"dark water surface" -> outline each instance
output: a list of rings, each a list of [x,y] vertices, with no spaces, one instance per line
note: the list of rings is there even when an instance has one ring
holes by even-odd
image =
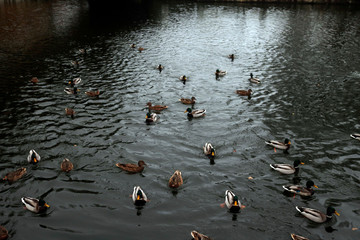
[[[117,16],[104,16],[90,8],[86,1],[56,0],[52,1],[21,1],[9,4],[0,3],[0,104],[0,176],[24,165],[28,170],[25,176],[14,184],[1,183],[0,207],[0,224],[8,229],[13,239],[191,239],[190,231],[195,229],[215,239],[290,239],[290,233],[296,233],[312,239],[360,240],[360,186],[359,141],[351,139],[349,134],[359,132],[360,102],[360,10],[344,6],[306,5],[283,5],[225,4],[155,1],[132,11],[129,17],[123,9]],[[282,185],[292,183],[293,176],[282,175],[270,169],[270,163],[292,163],[296,158],[304,161],[299,174],[302,185],[310,178],[320,187],[310,199],[283,195]],[[326,224],[312,224],[295,211],[297,205],[324,210],[331,204],[341,215]],[[44,197],[51,206],[46,215],[37,215],[23,209],[20,199],[24,196]],[[184,111],[188,107],[178,102],[179,97],[197,97],[196,107],[208,110],[205,118],[188,120]],[[234,191],[246,207],[238,214],[233,214],[220,207],[227,189]],[[170,106],[159,115],[161,120],[155,125],[145,125],[146,105],[147,101]],[[141,185],[150,200],[143,209],[137,210],[129,197],[135,185]],[[148,165],[142,174],[127,174],[115,166],[116,162],[133,163],[143,159]],[[287,137],[293,144],[288,155],[265,145],[264,140],[274,139],[281,140]],[[184,183],[176,192],[167,187],[168,179],[177,168],[183,173]],[[63,91],[69,79],[82,77],[78,96],[68,95]],[[206,141],[214,144],[218,155],[213,165],[201,150]],[[28,165],[26,158],[30,149],[36,149],[43,159],[37,166]],[[60,162],[68,157],[76,167],[69,173],[60,172]],[[235,89],[253,89],[253,96],[250,100],[236,94]],[[248,80],[250,71],[263,80],[260,85],[251,84]],[[99,98],[87,97],[83,91],[99,89],[102,93]],[[215,80],[214,71],[219,68],[229,73],[223,78]],[[72,107],[76,112],[74,120],[64,114],[65,107]],[[132,42],[146,49],[141,53],[129,47]],[[184,74],[190,78],[185,85],[177,79]],[[40,82],[34,85],[28,81],[35,75]],[[158,64],[166,66],[161,74],[155,69]],[[226,57],[232,53],[236,54],[233,62]],[[75,60],[81,61],[77,67],[70,63]],[[82,54],[77,50],[86,48],[88,53]]]

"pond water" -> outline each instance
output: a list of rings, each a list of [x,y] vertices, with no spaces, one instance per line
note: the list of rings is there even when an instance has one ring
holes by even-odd
[[[355,7],[319,5],[210,3],[186,1],[152,1],[145,4],[123,8],[118,13],[98,11],[85,1],[57,0],[53,1],[19,1],[0,5],[0,84],[2,91],[0,117],[0,177],[20,167],[27,167],[27,175],[12,184],[1,182],[0,223],[8,229],[12,239],[103,239],[191,239],[190,230],[196,230],[215,239],[289,239],[292,232],[312,239],[354,240],[359,238],[360,216],[360,186],[359,141],[350,138],[350,134],[360,132],[360,57],[360,11]],[[341,214],[325,224],[312,223],[297,213],[295,206],[305,206],[325,211],[327,206],[333,206]],[[304,185],[310,178],[319,187],[311,198],[284,195],[282,185],[298,182]],[[22,196],[42,197],[51,205],[47,213],[38,215],[24,210],[20,200]],[[235,215],[219,205],[224,202],[225,190],[232,190],[246,207]],[[189,120],[184,112],[188,106],[180,103],[178,98],[196,96],[195,109],[206,109],[206,117]],[[297,159],[303,161],[298,176],[281,174],[269,168],[272,163],[291,163]],[[168,106],[156,124],[145,124],[147,101]],[[136,208],[129,196],[137,185],[141,186],[150,200],[142,209]],[[115,163],[136,163],[143,159],[147,165],[141,174],[129,174],[116,167]],[[290,138],[291,146],[287,154],[266,145],[264,140]],[[176,191],[167,186],[170,177],[176,169],[181,171],[185,183]],[[70,79],[81,77],[78,95],[67,95],[64,91]],[[213,144],[217,153],[213,165],[201,149],[207,141]],[[35,149],[41,156],[40,164],[30,165],[26,160],[29,149]],[[74,162],[74,170],[68,173],[61,172],[60,164],[65,157]],[[236,89],[253,90],[251,99],[235,94]],[[258,86],[248,81],[251,72],[262,81]],[[98,89],[101,93],[98,98],[88,96],[83,92]],[[215,69],[227,70],[225,77],[215,78]],[[68,106],[76,111],[73,119],[64,114]],[[144,48],[142,52],[130,47],[132,43]],[[189,78],[185,83],[178,80],[182,74]],[[165,69],[160,73],[155,67],[161,63]],[[35,84],[29,82],[33,76],[40,80]],[[229,53],[235,55],[234,61],[228,58]],[[86,49],[85,55],[78,49]]]

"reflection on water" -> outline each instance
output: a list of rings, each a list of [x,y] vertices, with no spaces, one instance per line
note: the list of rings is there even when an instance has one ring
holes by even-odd
[[[237,239],[240,234],[249,239],[263,239],[265,231],[268,239],[287,239],[292,232],[314,239],[356,239],[359,222],[359,143],[348,135],[359,131],[360,102],[355,99],[359,92],[359,10],[342,6],[211,3],[152,1],[130,9],[128,14],[106,16],[88,6],[88,1],[58,0],[54,1],[34,1],[2,2],[0,8],[0,60],[5,63],[0,66],[1,105],[0,116],[0,176],[20,167],[27,167],[27,174],[12,185],[4,182],[1,186],[1,222],[10,232],[12,239],[23,239],[30,234],[35,239],[81,239],[85,236],[92,239],[118,239],[120,235],[128,239],[138,239],[146,235],[146,239],[185,239],[194,228],[215,239],[227,238]],[[296,213],[296,205],[324,210],[331,204],[341,215],[327,224],[312,224]],[[319,187],[311,199],[283,195],[282,184],[305,184],[311,178]],[[19,199],[24,196],[44,197],[51,207],[44,217],[23,210]],[[220,207],[226,189],[235,191],[247,207],[235,215]],[[281,174],[271,170],[269,163],[293,163],[297,158],[305,162],[297,177]],[[143,209],[135,208],[128,196],[133,186],[142,185],[151,199]],[[195,109],[207,109],[205,118],[188,120],[184,112],[188,106],[181,103],[178,99],[196,97]],[[125,174],[114,165],[119,162],[135,162],[143,160],[149,165],[142,174]],[[149,126],[145,122],[148,101],[170,107],[159,114],[160,121]],[[265,146],[264,140],[289,138],[292,144],[288,155]],[[168,188],[168,178],[177,168],[183,173],[184,183],[176,192]],[[202,148],[207,141],[216,145],[217,155],[214,162],[203,154]],[[64,91],[71,79],[82,78],[77,95],[68,95]],[[26,159],[29,149],[35,149],[42,157],[38,165],[28,165]],[[74,162],[74,171],[63,173],[59,166],[65,157]],[[253,90],[251,99],[237,94],[234,90]],[[217,68],[228,72],[218,80],[213,76]],[[248,82],[250,72],[262,82],[258,85]],[[88,97],[85,92],[99,89],[100,97]],[[74,109],[76,113],[73,119],[65,114],[66,107]],[[145,49],[141,52],[129,46],[134,43]],[[179,79],[183,74],[189,78],[184,84]],[[39,78],[38,84],[29,82],[34,77]],[[232,53],[236,56],[233,61],[227,57]],[[160,72],[156,67],[160,64],[165,68]]]

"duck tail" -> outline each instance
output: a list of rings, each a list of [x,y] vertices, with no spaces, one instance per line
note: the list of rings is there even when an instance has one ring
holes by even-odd
[[[289,187],[284,185],[282,186],[284,190],[289,191],[291,190],[288,188]]]
[[[350,137],[356,139],[360,137],[360,134],[350,134]]]
[[[271,141],[266,141],[264,142],[268,145],[271,145]]]
[[[297,207],[295,207],[298,212],[300,212],[300,213],[304,211],[305,210],[301,207],[295,206]]]
[[[270,163],[270,167],[273,169],[277,168],[274,166],[276,165],[271,164]]]

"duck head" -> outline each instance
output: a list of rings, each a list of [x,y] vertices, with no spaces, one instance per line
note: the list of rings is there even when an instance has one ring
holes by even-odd
[[[340,214],[332,207],[330,205],[327,209],[327,213],[326,214],[328,218],[331,218],[333,214],[337,214],[335,215],[340,216]]]
[[[300,164],[303,165],[304,165],[304,163],[297,159],[297,160],[294,161],[293,165],[295,168],[299,168],[298,167]]]
[[[306,183],[306,187],[309,188],[313,187],[318,188],[318,186],[316,186],[312,180],[308,180]]]

